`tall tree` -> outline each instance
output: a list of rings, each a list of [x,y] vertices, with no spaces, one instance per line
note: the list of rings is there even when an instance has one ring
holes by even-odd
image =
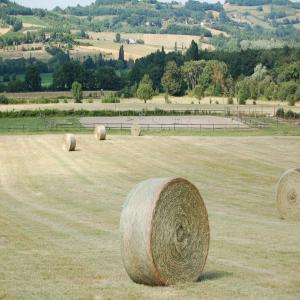
[[[27,69],[25,75],[25,84],[28,91],[37,91],[41,90],[41,78],[40,73],[37,67],[33,65],[30,65]]]
[[[76,82],[73,82],[72,86],[72,90],[73,96],[75,100],[76,103],[81,103],[81,101],[83,98],[82,86],[79,82],[75,81]]]
[[[116,33],[115,38],[115,42],[120,43],[121,41],[121,34],[120,33]]]
[[[199,49],[197,44],[193,39],[189,48],[188,48],[186,52],[185,57],[187,61],[192,60],[199,60],[200,56],[199,53]]]
[[[184,85],[182,73],[180,68],[178,68],[175,62],[176,61],[171,61],[167,63],[166,67],[165,72],[162,78],[162,84],[164,88],[165,91],[171,95],[181,95],[183,92]]]
[[[185,62],[183,66],[182,65],[182,70],[184,78],[190,90],[193,90],[200,81],[200,77],[206,64],[207,63],[203,60],[199,61],[189,61]]]
[[[144,100],[145,103],[153,97],[154,93],[152,80],[150,78],[148,74],[145,74],[139,85],[137,90],[137,94],[138,98]]]
[[[119,51],[119,59],[118,57],[119,61],[125,62],[123,61],[125,61],[124,54],[124,47],[125,46],[121,45]]]

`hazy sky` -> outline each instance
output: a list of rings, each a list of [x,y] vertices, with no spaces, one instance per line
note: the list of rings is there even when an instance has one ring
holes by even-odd
[[[42,8],[46,8],[50,9],[56,7],[54,6],[59,6],[63,8],[69,6],[76,6],[77,4],[86,5],[91,3],[95,1],[93,0],[45,0],[15,0],[15,2],[28,7]],[[218,2],[215,0],[206,0],[206,2]],[[184,0],[180,1],[184,2]],[[222,2],[222,1],[223,0],[219,1]]]

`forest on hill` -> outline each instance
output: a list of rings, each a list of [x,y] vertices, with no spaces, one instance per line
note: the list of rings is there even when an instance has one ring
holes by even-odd
[[[179,96],[187,94],[195,96],[200,101],[203,96],[219,96],[228,97],[228,103],[232,103],[233,97],[237,97],[240,104],[244,104],[247,99],[260,99],[288,101],[291,106],[300,100],[300,49],[293,49],[286,47],[281,49],[265,50],[248,50],[237,53],[233,52],[217,51],[213,52],[205,51],[199,51],[197,44],[194,41],[184,55],[179,51],[166,53],[163,49],[135,61],[125,61],[124,52],[121,45],[118,60],[104,60],[101,55],[94,58],[88,57],[82,62],[74,60],[61,50],[56,49],[53,58],[46,63],[33,59],[8,60],[0,61],[0,73],[5,79],[5,84],[0,84],[0,90],[10,92],[39,91],[43,89],[41,83],[41,73],[48,72],[53,72],[53,82],[46,90],[71,90],[74,83],[78,84],[82,90],[111,90],[116,91],[114,97],[107,101],[116,101],[120,97],[131,97],[136,96],[146,101],[152,98],[152,96],[163,92],[167,95]],[[18,79],[16,73],[25,75],[23,80]]]
[[[169,2],[162,2],[155,0],[98,0],[90,5],[63,8],[57,7],[51,11],[27,8],[7,0],[1,0],[0,21],[0,27],[11,26],[11,31],[0,37],[0,47],[8,44],[29,42],[25,34],[29,32],[34,35],[34,39],[44,42],[43,35],[59,33],[62,39],[70,39],[70,35],[74,37],[74,31],[108,32],[147,33],[196,35],[204,42],[216,48],[231,51],[249,48],[263,48],[282,47],[286,45],[298,47],[300,43],[300,4],[286,0],[229,0],[223,5],[219,3],[209,3],[193,0],[189,0],[183,4],[175,1]],[[22,25],[27,22],[26,28]]]

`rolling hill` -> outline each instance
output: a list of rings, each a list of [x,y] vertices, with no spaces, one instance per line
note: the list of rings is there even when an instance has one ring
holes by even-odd
[[[30,9],[6,0],[0,0],[1,9],[0,14],[0,47],[17,44],[30,43],[34,41],[45,43],[53,42],[73,45],[82,43],[84,38],[84,46],[101,46],[100,40],[106,41],[95,33],[112,32],[117,32],[129,34],[157,34],[180,35],[198,37],[196,41],[206,49],[218,49],[235,50],[251,48],[271,48],[282,47],[286,45],[294,47],[300,46],[300,3],[287,0],[227,0],[225,4],[200,2],[193,0],[189,0],[183,4],[178,2],[160,2],[156,0],[98,0],[90,5],[63,8],[57,7],[51,11],[40,9]],[[160,47],[165,45],[161,43],[162,38],[158,36],[157,43],[152,39],[152,44],[146,46],[155,46]],[[174,48],[179,39],[174,38],[174,44],[169,48]],[[178,45],[185,49],[187,45]],[[25,38],[29,33],[32,38]],[[147,38],[140,43],[146,43]]]

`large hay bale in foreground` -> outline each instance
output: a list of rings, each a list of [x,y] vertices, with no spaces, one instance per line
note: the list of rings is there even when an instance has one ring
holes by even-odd
[[[76,147],[76,139],[74,134],[65,134],[63,140],[63,149],[67,151],[74,151]]]
[[[138,123],[134,123],[133,125],[132,123],[131,130],[131,135],[134,136],[140,136],[141,134],[141,128],[139,124]]]
[[[120,227],[122,238],[121,245],[123,261],[126,270],[131,279],[138,283],[153,285],[168,285],[183,282],[197,281],[204,267],[208,255],[210,232],[207,211],[203,200],[197,188],[187,180],[180,178],[154,178],[140,183],[130,192],[124,205],[121,216]]]
[[[300,168],[292,169],[286,171],[281,177],[278,184],[277,191],[277,205],[278,211],[281,217],[281,218],[294,221],[296,220],[300,220]]]
[[[104,125],[98,125],[100,126],[96,126],[95,129],[95,136],[97,140],[105,140],[106,138],[106,129]]]

